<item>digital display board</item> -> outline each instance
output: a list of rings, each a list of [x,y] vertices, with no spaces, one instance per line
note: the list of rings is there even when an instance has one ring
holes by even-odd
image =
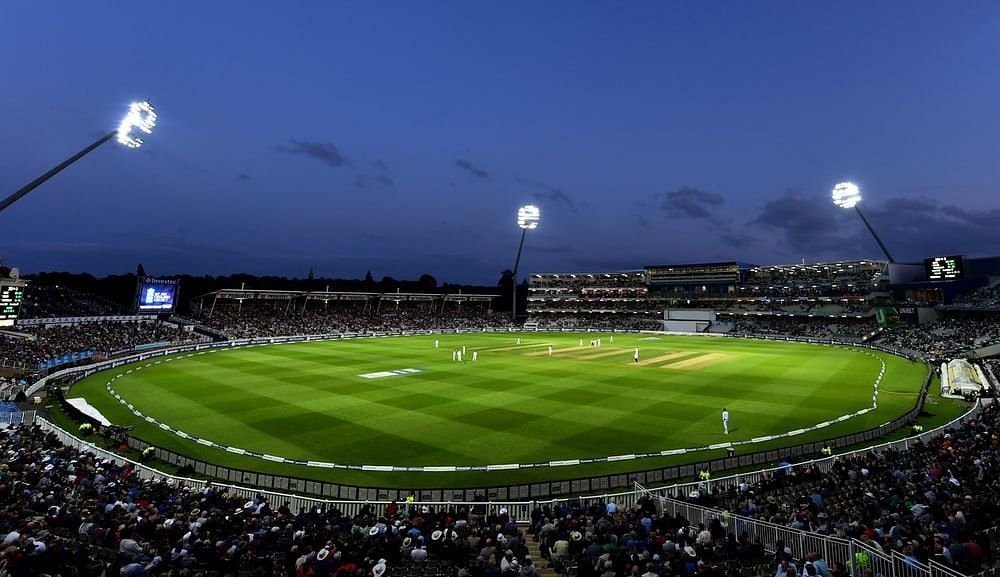
[[[137,313],[156,313],[171,312],[175,309],[178,285],[176,280],[143,278],[139,283],[136,309]]]
[[[924,265],[926,274],[928,280],[952,280],[965,278],[965,260],[964,256],[958,255],[956,256],[948,256],[928,258],[924,260]]]
[[[0,326],[13,326],[18,316],[24,295],[24,285],[0,285]]]

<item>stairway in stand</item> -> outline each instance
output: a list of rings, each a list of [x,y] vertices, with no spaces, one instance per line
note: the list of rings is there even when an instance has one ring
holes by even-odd
[[[541,554],[539,544],[532,536],[527,536],[524,540],[530,555],[533,561],[536,566],[538,577],[559,577],[559,575],[555,570],[548,566],[549,562]]]

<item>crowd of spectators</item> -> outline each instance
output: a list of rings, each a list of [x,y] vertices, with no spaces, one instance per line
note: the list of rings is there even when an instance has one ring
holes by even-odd
[[[577,315],[557,314],[532,314],[530,320],[538,323],[539,328],[543,330],[552,330],[586,328],[604,330],[662,330],[662,322],[647,315],[624,313],[590,313]]]
[[[702,504],[787,527],[860,540],[873,549],[887,554],[894,551],[924,563],[933,560],[969,573],[979,571],[991,544],[982,531],[995,527],[1000,517],[1000,404],[994,403],[986,406],[976,419],[956,428],[949,429],[923,443],[912,443],[907,450],[886,449],[855,456],[837,457],[830,471],[823,473],[817,467],[789,468],[766,476],[756,483],[743,483],[715,493],[696,492],[687,497]]]
[[[825,263],[803,264],[755,267],[748,270],[745,284],[749,286],[786,286],[803,288],[826,283],[842,285],[851,284],[861,284],[869,287],[883,277],[886,265],[885,261],[841,261]]]
[[[967,309],[983,309],[996,310],[1000,309],[1000,282],[989,286],[979,288],[966,295],[957,298],[952,306]]]
[[[98,296],[81,292],[64,287],[38,286],[28,283],[18,317],[27,319],[42,318],[55,318],[124,315],[129,314],[123,306]]]
[[[291,511],[288,504],[273,502],[261,495],[253,499],[239,498],[211,485],[198,490],[168,482],[141,479],[133,468],[61,445],[55,437],[36,426],[22,425],[0,432],[0,449],[4,454],[0,484],[0,525],[3,537],[3,562],[11,575],[121,575],[126,577],[216,575],[383,577],[446,575],[453,577],[535,577],[536,571],[519,525],[502,509],[488,516],[483,508],[465,506],[441,508],[402,504],[364,506],[357,515],[348,515],[331,506]]]
[[[380,310],[360,305],[298,310],[265,302],[239,305],[227,304],[196,312],[195,319],[206,326],[219,332],[232,339],[275,336],[344,333],[374,331],[449,329],[479,329],[511,326],[509,315],[483,307],[474,306],[442,312],[425,305],[410,303],[391,304]]]
[[[17,328],[17,332],[28,336],[0,335],[0,363],[8,367],[34,369],[40,362],[76,352],[94,351],[95,356],[106,356],[112,353],[128,350],[137,345],[161,342],[179,343],[195,339],[195,335],[179,330],[176,326],[153,321],[99,321],[64,325],[34,325]]]
[[[848,318],[833,319],[816,317],[778,316],[743,316],[737,315],[732,317],[733,327],[730,332],[734,334],[749,335],[808,337],[813,338],[830,338],[850,340],[859,340],[875,330],[873,318],[856,319]]]
[[[876,341],[884,345],[918,351],[942,358],[961,356],[979,348],[1000,344],[1000,314],[992,313],[956,313],[933,322],[911,327],[902,328],[885,332]]]

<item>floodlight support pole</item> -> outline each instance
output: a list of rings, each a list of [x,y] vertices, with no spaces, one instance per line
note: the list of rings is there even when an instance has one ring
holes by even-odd
[[[516,324],[517,319],[517,315],[516,311],[517,307],[517,275],[521,256],[527,229],[523,228],[512,276],[513,281],[512,292],[512,322]]]
[[[20,189],[0,201],[0,211],[2,211],[18,200],[26,195],[49,179],[57,174],[84,156],[114,137],[118,134],[117,130],[109,133],[45,173]]]
[[[872,226],[861,211],[859,206],[855,205],[854,207],[860,217],[878,244],[890,263],[894,263],[895,262],[889,251]]]

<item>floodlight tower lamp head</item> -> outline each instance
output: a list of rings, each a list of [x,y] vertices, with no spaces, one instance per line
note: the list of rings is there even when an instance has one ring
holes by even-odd
[[[532,230],[537,228],[540,220],[540,211],[538,207],[531,205],[525,205],[518,210],[517,217],[517,223],[520,228],[524,230]]]
[[[860,189],[854,183],[848,182],[843,182],[838,184],[833,188],[832,195],[832,199],[835,205],[842,208],[853,208],[860,202],[861,198]]]
[[[152,130],[156,126],[157,115],[152,104],[147,100],[142,102],[133,102],[130,106],[128,113],[117,129],[117,139],[119,143],[129,148],[140,148],[143,143],[141,136],[132,133],[137,129],[140,133],[151,134]]]

